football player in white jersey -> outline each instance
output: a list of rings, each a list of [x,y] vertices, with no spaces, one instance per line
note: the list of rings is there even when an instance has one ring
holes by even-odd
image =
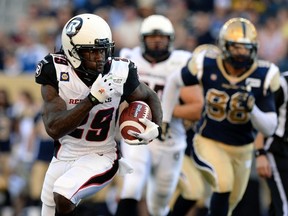
[[[162,113],[161,104],[156,94],[142,82],[138,80],[137,67],[128,59],[112,57],[114,45],[112,39],[110,27],[101,17],[93,14],[82,14],[72,18],[67,22],[62,31],[62,52],[48,55],[39,63],[36,72],[36,82],[41,84],[41,93],[44,101],[43,112],[43,119],[47,133],[54,139],[55,152],[45,177],[41,197],[43,203],[42,210],[42,216],[74,216],[77,204],[84,198],[97,192],[111,182],[121,164],[115,139],[116,131],[116,124],[119,112],[119,106],[122,101],[130,102],[137,100],[145,101],[151,108],[153,117],[152,121],[142,119],[146,127],[145,131],[137,136],[138,141],[131,144],[146,144],[158,136],[161,131],[160,127],[162,119]]]
[[[162,103],[163,107],[163,124],[170,122],[173,112],[173,106],[177,101],[180,86],[201,85],[205,99],[204,112],[197,124],[196,133],[193,140],[193,158],[197,166],[207,181],[213,188],[213,194],[211,198],[209,209],[209,216],[223,216],[232,215],[233,210],[241,200],[247,185],[251,169],[253,146],[256,130],[267,136],[273,134],[277,125],[277,116],[274,101],[274,93],[279,87],[279,69],[275,64],[257,59],[257,32],[254,26],[249,20],[242,18],[232,18],[225,23],[220,30],[219,41],[220,55],[204,50],[190,60],[187,66],[176,72],[169,78],[164,90]]]
[[[164,216],[168,214],[169,210],[169,202],[176,187],[180,173],[185,147],[186,149],[186,134],[182,119],[183,115],[192,116],[197,120],[200,116],[202,106],[195,106],[196,102],[192,107],[188,104],[176,106],[174,115],[180,118],[173,118],[171,126],[171,135],[170,139],[164,142],[158,139],[153,140],[149,145],[143,146],[136,148],[123,142],[121,144],[123,156],[133,164],[134,173],[124,176],[123,186],[116,214],[118,216],[133,216],[137,215],[137,204],[144,194],[146,195],[146,201],[149,214],[155,216]],[[191,52],[180,50],[173,50],[174,33],[174,29],[170,20],[161,15],[151,15],[143,20],[140,30],[140,35],[141,45],[132,49],[124,48],[120,51],[120,56],[130,59],[137,64],[139,75],[139,79],[144,82],[162,98],[162,93],[167,77],[173,72],[185,66],[191,56]],[[191,88],[191,94],[194,94],[194,90],[197,91],[196,88]],[[200,101],[202,96],[200,90]]]

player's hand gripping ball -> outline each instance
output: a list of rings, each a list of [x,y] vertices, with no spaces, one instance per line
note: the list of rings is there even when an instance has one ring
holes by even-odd
[[[138,139],[136,137],[129,134],[128,131],[133,131],[139,133],[143,133],[147,126],[138,120],[142,118],[148,118],[146,119],[152,120],[152,115],[149,105],[142,101],[134,101],[129,104],[129,106],[124,109],[121,114],[119,120],[119,127],[121,135],[125,141],[133,141]]]

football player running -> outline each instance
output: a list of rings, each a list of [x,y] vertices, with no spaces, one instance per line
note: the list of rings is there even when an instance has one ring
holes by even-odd
[[[200,97],[194,97],[197,99],[193,106],[186,104],[181,106],[178,104],[175,109],[174,117],[171,123],[171,136],[164,142],[158,139],[153,140],[149,145],[137,147],[129,145],[122,141],[121,145],[124,158],[130,161],[133,165],[134,173],[124,176],[123,186],[116,214],[118,216],[133,216],[138,215],[137,210],[137,205],[144,193],[145,195],[149,214],[155,216],[164,216],[168,214],[169,210],[169,202],[173,194],[177,184],[182,164],[184,153],[186,146],[186,135],[182,120],[186,115],[197,121],[200,117],[202,108],[201,99],[201,88],[191,88],[191,94],[199,92]],[[173,50],[173,43],[175,35],[173,26],[169,19],[161,15],[151,15],[143,20],[140,30],[140,35],[141,45],[132,49],[124,48],[120,51],[120,56],[130,59],[137,64],[139,75],[139,79],[144,82],[162,98],[162,92],[168,76],[173,72],[185,66],[191,56],[191,52],[180,50]]]
[[[101,17],[93,14],[81,14],[70,19],[63,28],[62,35],[63,52],[47,55],[38,65],[36,72],[36,82],[41,84],[41,93],[44,101],[43,119],[47,133],[54,139],[55,153],[46,174],[41,196],[42,204],[42,216],[71,216],[76,214],[76,206],[82,199],[95,193],[111,182],[121,164],[115,140],[116,130],[115,130],[120,103],[125,100],[129,102],[137,100],[145,101],[151,108],[153,117],[152,121],[146,121],[146,130],[139,135],[139,144],[146,144],[160,134],[159,125],[161,125],[162,115],[161,104],[156,94],[142,82],[138,80],[137,67],[128,59],[112,57],[114,45],[112,39],[110,27]]]
[[[279,68],[271,62],[257,60],[257,33],[255,27],[249,20],[242,18],[232,18],[223,25],[219,34],[219,46],[222,54],[215,56],[205,51],[193,56],[186,67],[172,75],[165,86],[162,103],[163,109],[163,124],[169,123],[173,112],[172,106],[176,103],[179,92],[179,86],[202,85],[205,102],[205,110],[197,126],[197,130],[193,142],[193,156],[198,167],[206,179],[213,188],[213,194],[211,198],[208,215],[219,216],[231,215],[233,210],[241,199],[246,188],[250,173],[254,140],[256,130],[261,132],[266,136],[273,134],[277,125],[277,115],[275,111],[274,97],[273,92],[279,88]]]

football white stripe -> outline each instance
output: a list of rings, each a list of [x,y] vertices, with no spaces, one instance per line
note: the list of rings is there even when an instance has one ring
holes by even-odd
[[[125,121],[119,126],[120,132],[124,127],[128,126],[132,126],[138,129],[139,129],[140,133],[143,133],[145,130],[143,126],[139,123],[134,121],[131,121],[127,120],[129,121]]]

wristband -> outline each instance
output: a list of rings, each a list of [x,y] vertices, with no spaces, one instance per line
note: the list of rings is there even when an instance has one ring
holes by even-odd
[[[266,150],[262,148],[258,149],[256,149],[254,153],[254,154],[257,159],[258,156],[265,155],[267,154]]]
[[[94,106],[99,104],[100,103],[99,100],[90,93],[89,92],[88,98],[92,104]]]

